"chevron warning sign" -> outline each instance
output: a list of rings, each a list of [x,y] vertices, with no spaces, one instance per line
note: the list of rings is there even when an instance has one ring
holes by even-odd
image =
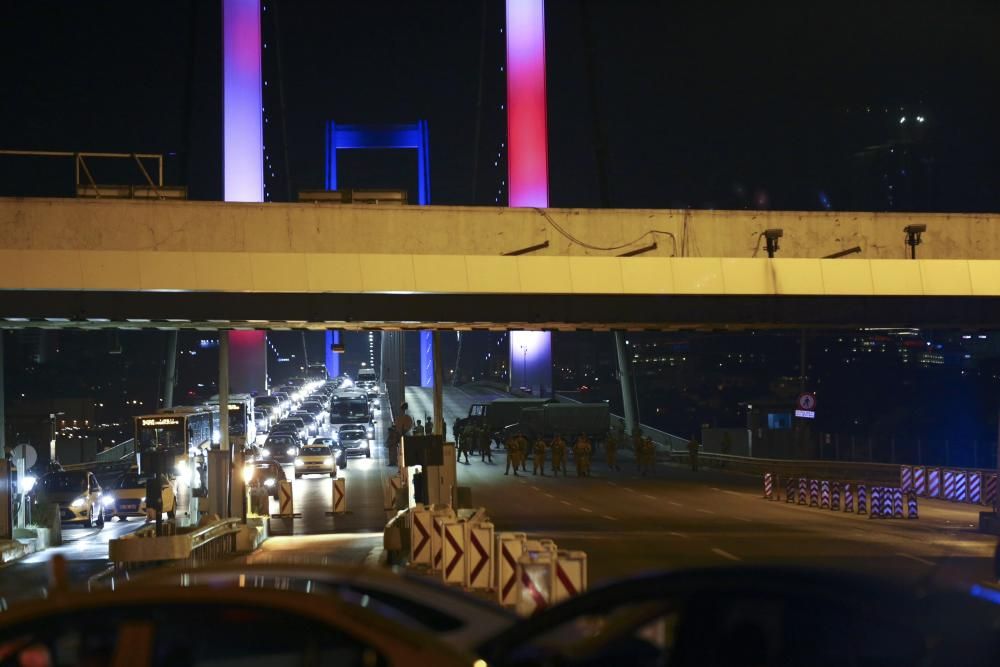
[[[445,583],[456,583],[464,586],[466,575],[466,538],[467,526],[465,520],[442,520],[442,578]]]
[[[552,596],[552,604],[556,603],[583,592],[587,586],[587,557],[585,552],[560,550],[557,554],[557,559],[555,565],[555,579]]]
[[[430,512],[420,504],[410,510],[411,528],[411,534],[410,541],[411,547],[410,562],[415,565],[430,565]]]
[[[337,514],[346,512],[347,510],[345,478],[338,477],[333,480],[333,513]]]
[[[494,527],[492,523],[486,522],[468,524],[468,546],[467,550],[468,564],[465,584],[467,588],[478,590],[485,590],[493,587],[493,543]]]
[[[517,614],[523,616],[532,616],[547,608],[551,601],[554,576],[555,554],[548,552],[524,552],[518,560],[517,588],[515,609]]]
[[[515,605],[515,589],[517,582],[517,562],[521,555],[526,537],[524,533],[498,533],[496,539],[496,553],[498,553],[496,582],[499,604],[506,606]]]

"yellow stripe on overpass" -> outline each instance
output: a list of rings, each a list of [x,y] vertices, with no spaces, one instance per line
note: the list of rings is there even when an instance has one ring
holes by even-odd
[[[93,291],[115,292],[164,291],[267,293],[568,295],[835,296],[1000,297],[1000,260],[926,260],[683,258],[433,255],[298,253],[31,250],[0,250],[0,290]]]

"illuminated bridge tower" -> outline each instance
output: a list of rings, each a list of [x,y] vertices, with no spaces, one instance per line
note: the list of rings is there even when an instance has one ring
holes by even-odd
[[[506,35],[508,203],[510,207],[548,208],[549,202],[547,143],[547,113],[546,88],[544,0],[506,0]],[[550,393],[552,389],[551,332],[511,331],[509,339],[510,387],[530,387],[537,392]]]
[[[228,202],[264,202],[264,183],[261,39],[261,0],[222,0],[223,41],[223,142],[224,200]],[[230,331],[231,391],[265,393],[267,388],[266,347],[266,332],[257,330],[249,331]]]

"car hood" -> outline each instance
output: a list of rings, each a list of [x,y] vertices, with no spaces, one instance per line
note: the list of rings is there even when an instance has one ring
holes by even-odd
[[[109,491],[105,494],[117,500],[124,499],[141,499],[146,496],[145,488],[128,488],[126,489],[116,489]]]
[[[40,491],[36,496],[38,503],[52,503],[67,504],[80,497],[86,495],[82,492],[62,491]]]

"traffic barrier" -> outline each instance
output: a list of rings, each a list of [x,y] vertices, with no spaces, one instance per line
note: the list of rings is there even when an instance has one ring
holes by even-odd
[[[494,572],[493,560],[494,552],[494,525],[487,520],[468,524],[468,547],[467,551],[468,563],[466,569],[465,587],[474,590],[488,590],[493,588],[494,584],[493,576]]]
[[[346,494],[346,484],[344,478],[339,477],[332,479],[332,513],[337,514],[346,513],[347,509]]]
[[[827,479],[820,482],[821,489],[820,506],[821,509],[829,509],[831,505],[831,500],[830,483]]]
[[[785,483],[785,503],[795,503],[796,493],[796,482],[794,478],[788,476]]]
[[[925,467],[913,467],[913,489],[917,495],[922,496],[927,494],[927,480]]]
[[[525,550],[517,561],[517,580],[515,610],[518,615],[526,617],[539,613],[550,606],[552,599],[553,584],[555,579],[555,567],[556,555],[547,550],[531,551]]]
[[[279,510],[278,514],[272,515],[272,518],[291,519],[302,514],[294,513],[293,489],[292,482],[288,480],[278,480],[279,492],[278,498],[279,504]]]
[[[764,498],[770,500],[776,499],[774,492],[774,477],[772,473],[764,473]]]
[[[947,500],[954,500],[956,492],[956,476],[955,471],[946,469],[943,472],[943,498]]]
[[[844,511],[852,513],[854,512],[854,486],[850,483],[844,483]]]
[[[410,524],[410,564],[430,566],[431,559],[431,537],[432,527],[430,509],[419,503],[409,510]]]
[[[907,519],[918,519],[917,495],[915,491],[911,490],[908,495],[908,510]]]
[[[900,487],[904,492],[909,491],[912,487],[913,470],[911,466],[902,465],[900,468]]]
[[[892,501],[893,505],[892,510],[892,517],[895,518],[900,519],[904,518],[903,511],[903,492],[901,488],[896,488],[892,490]]]
[[[858,506],[857,513],[863,515],[867,513],[867,487],[863,484],[859,484],[857,488],[857,502]]]
[[[444,540],[443,529],[443,522],[448,519],[453,519],[455,516],[451,507],[436,505],[431,508],[430,566],[432,571],[437,572],[441,571],[444,565],[443,558],[443,544]]]
[[[551,599],[553,604],[563,601],[586,590],[588,577],[587,566],[587,554],[582,551],[574,551],[558,550],[555,565],[555,577]]]
[[[265,487],[254,487],[249,489],[250,503],[250,512],[264,518],[270,514],[270,498]]]
[[[807,505],[807,482],[806,478],[800,477],[798,483],[798,505]]]
[[[465,520],[448,517],[440,519],[441,533],[441,569],[443,583],[465,585],[467,574],[467,524]]]
[[[882,493],[882,509],[881,514],[882,518],[893,518],[893,489],[886,487],[882,487],[881,491]]]
[[[977,472],[968,472],[967,479],[968,502],[975,504],[982,504],[982,474]]]
[[[526,537],[525,533],[511,533],[505,532],[496,534],[497,571],[495,576],[499,604],[503,606],[511,606],[516,603],[517,597],[518,560],[522,554]]]
[[[831,510],[836,511],[840,511],[841,507],[841,484],[838,480],[832,483],[831,504]]]
[[[809,507],[818,507],[818,480],[812,479],[809,484]]]
[[[942,482],[942,477],[941,470],[937,468],[927,468],[927,475],[928,484],[927,489],[927,496],[931,498],[941,498]]]
[[[987,474],[985,482],[985,491],[983,500],[985,505],[995,505],[998,498],[998,489],[1000,489],[999,479],[997,474]]]
[[[871,504],[869,518],[880,518],[882,509],[881,496],[881,488],[876,486],[871,488]]]
[[[965,471],[954,471],[955,487],[954,494],[952,499],[956,502],[966,502],[967,496],[967,490],[968,476]]]

